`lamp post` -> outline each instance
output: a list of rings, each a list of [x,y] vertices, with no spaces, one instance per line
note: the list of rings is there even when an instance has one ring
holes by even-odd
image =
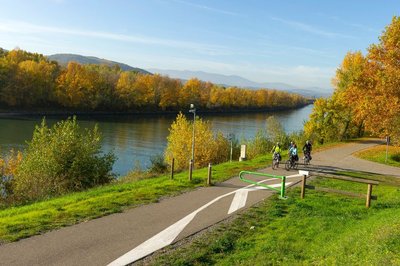
[[[192,145],[192,156],[191,158],[192,164],[194,167],[194,157],[195,141],[195,125],[196,113],[196,109],[194,105],[195,104],[190,104],[190,108],[189,112],[192,113],[193,113],[193,128]]]
[[[234,134],[233,133],[229,133],[228,135],[228,139],[230,142],[230,162],[232,162],[233,144],[233,142],[232,144],[234,138]]]

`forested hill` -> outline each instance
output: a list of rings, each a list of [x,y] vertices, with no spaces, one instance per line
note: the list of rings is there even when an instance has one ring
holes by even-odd
[[[158,112],[187,110],[190,103],[195,104],[198,110],[215,112],[228,111],[232,112],[243,111],[259,111],[296,108],[309,104],[308,99],[299,95],[281,91],[266,89],[253,90],[234,87],[225,87],[208,82],[204,82],[194,78],[183,83],[179,80],[157,74],[145,74],[132,71],[124,71],[118,67],[110,67],[106,65],[90,64],[82,64],[72,61],[65,66],[61,66],[47,57],[37,53],[32,53],[17,49],[10,51],[0,50],[0,105],[1,109],[28,111],[32,110],[59,111],[74,111],[139,112]]]
[[[151,73],[143,69],[130,66],[126,64],[109,60],[99,58],[92,56],[86,56],[75,54],[55,54],[53,55],[47,56],[50,60],[58,62],[61,65],[66,66],[69,62],[73,61],[78,63],[81,64],[99,64],[99,65],[103,64],[112,67],[116,65],[118,65],[122,70],[127,71],[133,71],[138,72],[144,74],[151,74]]]

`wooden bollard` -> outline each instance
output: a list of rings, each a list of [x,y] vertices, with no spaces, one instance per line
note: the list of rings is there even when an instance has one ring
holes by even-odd
[[[171,174],[170,179],[173,179],[174,177],[174,158],[172,158],[171,167]]]
[[[190,160],[189,165],[189,181],[193,180],[192,179],[193,164],[193,162],[194,161]]]
[[[303,175],[302,179],[301,192],[301,199],[304,199],[305,193],[306,179],[306,175]]]
[[[369,208],[371,203],[372,188],[372,184],[368,184],[367,196],[366,201],[366,207]]]
[[[208,168],[208,174],[207,181],[207,185],[211,185],[212,170],[212,166],[211,163],[209,163]]]

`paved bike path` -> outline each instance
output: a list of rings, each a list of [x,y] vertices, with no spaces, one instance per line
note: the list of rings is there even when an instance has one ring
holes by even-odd
[[[122,213],[111,215],[22,240],[0,246],[0,265],[124,265],[142,257],[161,247],[180,240],[222,220],[239,211],[249,207],[273,194],[273,191],[254,186],[249,186],[236,177],[212,187],[206,187],[171,198],[165,199],[158,203],[141,206]],[[324,165],[324,167],[337,167],[374,172],[383,173],[400,177],[400,172],[398,168],[379,165],[355,158],[350,154],[356,151],[376,145],[375,141],[348,144],[315,154],[312,161],[313,165]],[[273,171],[270,167],[261,171],[282,175],[291,175],[297,172],[288,172],[281,169]],[[299,181],[298,176],[287,180],[287,184]],[[277,181],[268,180],[264,183],[278,186]],[[260,177],[251,177],[259,181],[263,179]]]

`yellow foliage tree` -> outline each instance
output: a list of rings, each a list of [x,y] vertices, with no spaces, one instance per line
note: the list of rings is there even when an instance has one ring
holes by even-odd
[[[400,109],[400,17],[395,16],[380,37],[380,42],[369,47],[367,55],[363,56],[360,52],[350,52],[346,55],[336,73],[333,83],[335,90],[333,95],[330,99],[317,101],[310,119],[305,128],[306,133],[311,134],[317,132],[321,137],[337,139],[345,135],[352,137],[360,135],[364,130],[376,136],[383,137],[390,134],[394,139],[400,140],[399,131]]]
[[[219,133],[215,138],[212,130],[211,125],[208,121],[204,121],[196,116],[195,125],[195,148],[194,157],[195,167],[203,167],[211,163],[220,162],[227,159],[228,153],[228,141]],[[179,113],[176,119],[169,129],[170,133],[167,138],[168,142],[165,154],[166,163],[170,163],[173,157],[175,160],[175,169],[180,170],[187,168],[192,154],[192,141],[193,123],[188,121],[182,113]]]

